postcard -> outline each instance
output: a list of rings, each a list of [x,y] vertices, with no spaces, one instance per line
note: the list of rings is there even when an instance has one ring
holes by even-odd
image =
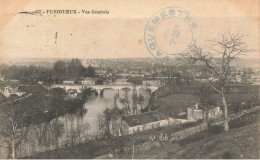
[[[260,56],[260,30],[259,26],[260,0],[141,0],[54,0],[0,0],[0,158],[5,159],[198,159],[259,159],[259,146]]]

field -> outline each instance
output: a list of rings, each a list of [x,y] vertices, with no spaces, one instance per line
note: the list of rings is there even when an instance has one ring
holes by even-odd
[[[196,98],[194,94],[173,94],[168,96],[162,97],[157,99],[153,106],[154,108],[158,109],[163,113],[167,114],[169,116],[175,116],[181,112],[186,112],[187,108],[196,103]],[[232,93],[234,94],[226,94],[226,98],[227,104],[230,104],[236,102],[241,103],[241,102],[250,100],[254,97],[258,97],[259,100],[259,93],[236,93],[238,94]],[[218,94],[213,94],[212,97],[214,99],[221,104],[221,96]]]

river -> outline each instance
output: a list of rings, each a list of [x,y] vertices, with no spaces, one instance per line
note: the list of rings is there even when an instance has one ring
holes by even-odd
[[[19,146],[17,150],[17,156],[20,157],[29,156],[37,153],[70,146],[85,142],[94,138],[98,138],[101,133],[99,123],[100,118],[106,108],[110,108],[114,107],[116,102],[117,108],[123,108],[124,105],[120,99],[126,98],[126,93],[131,107],[133,103],[133,88],[127,92],[126,90],[120,90],[118,95],[113,89],[106,89],[102,95],[95,95],[95,93],[91,94],[87,99],[86,103],[84,104],[83,109],[79,109],[77,112],[72,114],[68,113],[63,116],[57,118],[48,123],[44,123],[35,125],[31,127],[27,135],[28,139],[23,141]],[[137,96],[143,95],[144,99],[143,102],[143,106],[147,105],[150,97],[150,92],[145,90],[139,89],[141,90],[137,90]],[[142,105],[138,105],[139,113]]]

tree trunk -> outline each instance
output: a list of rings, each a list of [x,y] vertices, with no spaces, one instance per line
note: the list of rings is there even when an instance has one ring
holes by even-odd
[[[114,145],[113,143],[114,151],[114,159],[118,158],[117,157],[116,152],[116,147],[115,140],[113,140]]]
[[[226,100],[224,92],[224,88],[222,86],[221,90],[222,88],[221,92],[222,100],[224,107],[224,130],[226,133],[229,129],[228,120],[228,110],[226,102]]]
[[[134,138],[132,149],[132,160],[134,159],[135,151],[135,140]]]
[[[203,104],[202,112],[202,116],[203,122],[207,121],[205,114],[205,106]]]
[[[15,150],[15,140],[12,140],[12,158],[15,159],[16,159]]]

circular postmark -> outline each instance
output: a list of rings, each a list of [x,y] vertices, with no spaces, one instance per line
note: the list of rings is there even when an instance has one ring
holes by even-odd
[[[196,42],[201,34],[201,30],[198,22],[194,18],[190,16],[190,13],[186,10],[182,8],[176,7],[169,7],[171,8],[166,8],[154,14],[151,19],[147,22],[144,33],[144,38],[146,47],[150,54],[156,58],[161,60],[168,61],[173,58],[182,53],[184,53],[188,46],[192,43]]]

